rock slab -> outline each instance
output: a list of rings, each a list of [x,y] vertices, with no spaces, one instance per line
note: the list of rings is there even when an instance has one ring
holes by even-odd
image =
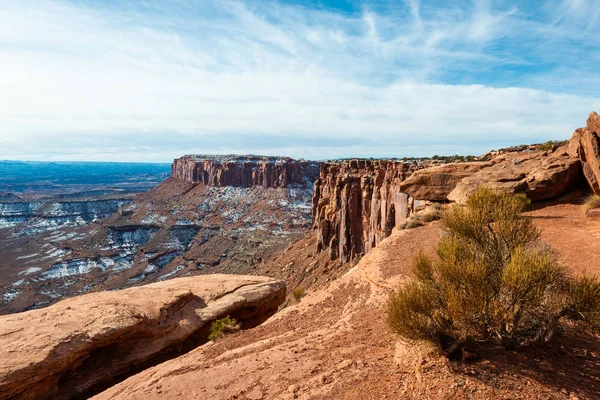
[[[273,315],[285,298],[286,287],[284,282],[262,277],[217,274],[177,279],[118,291],[92,293],[64,300],[47,308],[0,317],[0,399],[63,399],[88,397],[146,368],[186,352],[207,341],[207,337],[212,321],[229,315],[242,322],[242,328],[253,327]]]
[[[554,151],[530,151],[506,153],[498,156],[491,161],[492,165],[462,179],[450,193],[447,198],[451,201],[462,203],[475,191],[482,186],[496,190],[504,190],[514,193],[525,193],[533,202],[555,198],[563,194],[582,179],[580,159],[569,151],[569,142]]]
[[[448,195],[463,178],[470,176],[485,168],[492,166],[494,164],[487,162],[464,162],[460,163],[452,163],[421,169],[416,171],[407,179],[401,183],[398,188],[401,191],[416,199],[432,201],[445,201]]]

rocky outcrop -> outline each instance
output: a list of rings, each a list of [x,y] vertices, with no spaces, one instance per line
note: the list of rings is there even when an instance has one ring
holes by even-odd
[[[356,160],[322,164],[320,176],[315,183],[313,202],[313,227],[317,233],[317,251],[329,250],[331,259],[340,259],[345,262],[360,254],[368,252],[391,233],[392,229],[397,226],[427,201],[451,201],[462,203],[472,193],[480,187],[486,187],[518,193],[524,193],[533,201],[547,200],[560,196],[582,180],[581,163],[577,155],[569,150],[569,142],[561,146],[548,151],[537,150],[537,146],[522,146],[509,149],[483,161],[452,163],[428,167],[414,163],[380,160]],[[592,130],[588,121],[587,135]]]
[[[596,194],[600,193],[600,116],[595,112],[591,112],[587,122],[587,126],[576,130],[571,141],[571,146],[570,150],[572,154],[579,156],[583,168],[583,172],[587,181],[592,189]]]
[[[531,151],[506,153],[498,156],[491,161],[492,165],[482,169],[470,176],[463,178],[449,194],[447,199],[460,203],[464,202],[468,196],[480,187],[485,187],[502,190],[507,190],[513,193],[524,193],[533,201],[537,201],[551,199],[559,196],[581,180],[581,164],[578,158],[569,152],[569,145],[568,143],[553,151]]]
[[[189,155],[173,161],[171,176],[193,183],[200,183],[208,186],[223,187],[228,186],[241,187],[262,186],[266,188],[281,188],[311,185],[318,175],[319,167],[317,163],[296,160],[284,157],[242,156],[233,155],[229,156]]]
[[[488,162],[465,162],[461,163],[452,163],[421,169],[416,171],[407,179],[399,184],[398,189],[403,192],[416,199],[434,201],[446,201],[448,195],[456,186],[459,181],[464,178],[470,176],[483,169],[491,166],[492,164]]]
[[[83,398],[98,392],[140,370],[184,353],[207,341],[208,330],[212,321],[229,315],[242,322],[243,329],[256,326],[274,313],[285,298],[285,283],[267,278],[233,275],[210,275],[200,277],[182,278],[119,291],[94,293],[68,299],[44,309],[0,317],[0,347],[4,355],[0,359],[0,399]]]
[[[313,204],[313,225],[317,232],[317,251],[329,250],[331,259],[340,259],[345,262],[362,253],[368,252],[382,240],[391,234],[393,228],[401,223],[416,208],[415,199],[399,189],[401,183],[414,172],[413,164],[394,161],[360,160],[351,160],[338,163],[322,163],[320,178],[315,181]]]

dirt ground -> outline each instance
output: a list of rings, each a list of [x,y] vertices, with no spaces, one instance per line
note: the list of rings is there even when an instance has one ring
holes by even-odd
[[[408,274],[413,253],[421,248],[432,249],[438,241],[441,230],[438,221],[412,230],[395,232],[347,273],[318,289],[310,290],[300,302],[284,309],[260,327],[234,334],[196,349],[185,355],[147,370],[98,395],[97,399],[168,399],[172,398],[203,399],[478,399],[600,399],[600,338],[565,332],[544,348],[515,352],[498,349],[487,350],[478,360],[469,363],[449,361],[425,345],[408,345],[401,343],[385,327],[383,310],[387,293]],[[542,238],[558,251],[560,260],[576,273],[587,272],[600,273],[600,221],[587,220],[576,201],[572,204],[542,203],[528,214],[542,230]]]

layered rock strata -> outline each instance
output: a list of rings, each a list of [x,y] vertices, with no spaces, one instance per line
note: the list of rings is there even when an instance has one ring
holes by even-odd
[[[313,203],[313,225],[317,232],[317,251],[329,249],[331,259],[340,259],[345,262],[350,260],[360,254],[368,252],[382,240],[391,234],[392,229],[406,219],[415,208],[415,199],[399,189],[400,184],[414,172],[414,164],[392,161],[362,160],[350,160],[337,163],[322,163],[320,177],[315,181]]]
[[[267,278],[235,275],[210,275],[200,277],[182,278],[119,291],[93,293],[68,299],[44,309],[0,317],[0,346],[6,356],[0,359],[0,399],[32,399],[49,398],[56,399],[83,398],[98,392],[132,374],[190,350],[207,341],[207,337],[212,321],[229,315],[242,322],[243,328],[250,328],[262,322],[274,313],[285,298],[285,283]]]
[[[240,187],[262,186],[266,188],[284,188],[294,186],[305,186],[309,182],[313,182],[318,175],[319,167],[317,163],[296,160],[283,157],[243,156],[236,156],[188,155],[173,161],[171,176],[193,183],[200,183],[208,186],[223,187],[229,186]]]

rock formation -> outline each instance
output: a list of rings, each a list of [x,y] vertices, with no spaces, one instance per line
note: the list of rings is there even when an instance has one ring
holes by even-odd
[[[65,300],[45,309],[0,317],[0,346],[5,356],[0,359],[0,399],[72,398],[89,396],[143,369],[183,353],[207,341],[207,335],[212,321],[229,315],[242,322],[243,328],[250,328],[262,322],[274,313],[285,298],[285,283],[267,278],[235,275],[210,275],[200,277],[184,278],[118,291],[93,293]]]
[[[407,179],[399,185],[398,189],[403,192],[416,199],[434,201],[446,201],[448,195],[456,186],[459,181],[464,178],[472,175],[484,168],[491,166],[492,164],[488,162],[465,162],[461,163],[452,163],[421,169],[416,171]]]
[[[399,190],[399,185],[414,171],[413,164],[394,161],[350,160],[337,163],[322,163],[320,177],[315,182],[313,202],[313,225],[317,232],[317,251],[329,249],[331,259],[340,259],[345,262],[362,253],[368,252],[382,240],[391,234],[392,229],[403,221],[415,209],[415,199]]]
[[[317,232],[317,251],[329,250],[331,259],[340,259],[345,262],[362,253],[368,252],[391,233],[392,229],[397,226],[427,201],[442,201],[464,202],[468,196],[480,187],[505,190],[515,193],[524,193],[533,201],[552,199],[561,195],[582,180],[581,163],[579,158],[567,144],[545,151],[537,150],[536,146],[523,146],[507,149],[495,155],[486,155],[485,161],[451,163],[427,167],[421,165],[385,160],[374,161],[355,160],[321,164],[320,178],[316,180],[313,201],[313,227]],[[593,112],[586,129],[578,130],[580,141],[579,152],[585,161],[585,154],[599,151],[597,129],[599,117]],[[600,153],[595,153],[587,168],[590,184],[599,180],[594,177],[600,177]]]
[[[312,183],[318,174],[318,163],[299,161],[284,157],[242,156],[235,156],[188,155],[173,161],[171,176],[194,183],[199,183],[209,186],[223,187],[228,186],[241,187],[262,186],[266,188],[283,188],[293,186],[305,186],[307,180]]]
[[[600,193],[600,116],[595,112],[591,112],[587,122],[587,126],[576,130],[571,141],[571,153],[579,156],[581,160],[584,175],[593,191],[597,194]]]
[[[460,203],[464,202],[468,196],[480,187],[507,190],[514,193],[524,193],[533,201],[547,200],[559,196],[581,180],[581,164],[579,159],[568,152],[569,144],[565,144],[554,151],[529,151],[505,153],[496,157],[491,161],[491,165],[473,174],[462,179],[450,193],[447,199]]]

